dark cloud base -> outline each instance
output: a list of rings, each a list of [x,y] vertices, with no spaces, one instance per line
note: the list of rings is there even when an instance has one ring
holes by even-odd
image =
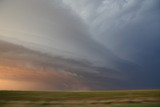
[[[11,85],[10,90],[19,86],[19,89],[52,90],[89,90],[112,89],[141,89],[160,88],[160,80],[159,76],[160,66],[159,67],[160,60],[159,56],[160,54],[160,29],[159,31],[160,25],[160,0],[119,0],[115,1],[111,0],[84,0],[80,1],[72,0],[0,0],[0,62],[1,66],[0,75],[0,86],[0,90]],[[17,84],[14,86],[11,84]],[[8,42],[1,41],[3,40]]]
[[[3,83],[0,88],[2,89],[6,88],[8,90],[12,89],[21,90],[95,90],[118,89],[135,89],[152,88],[151,86],[147,86],[144,81],[140,84],[136,83],[136,77],[132,78],[131,74],[122,72],[118,72],[118,71],[106,68],[107,67],[97,66],[93,65],[92,63],[86,60],[79,60],[60,57],[61,56],[52,57],[46,54],[44,54],[16,45],[7,42],[1,41],[0,42],[0,51],[1,49],[0,62],[1,65],[0,70],[1,73],[0,78],[0,82]],[[7,87],[7,84],[13,84],[14,82],[15,86],[11,85]]]

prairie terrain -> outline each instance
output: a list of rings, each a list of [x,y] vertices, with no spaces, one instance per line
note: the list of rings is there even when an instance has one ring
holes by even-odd
[[[133,90],[127,91],[108,91],[80,92],[71,92],[53,91],[55,92],[47,91],[0,91],[0,107],[159,107],[160,105],[160,90]]]

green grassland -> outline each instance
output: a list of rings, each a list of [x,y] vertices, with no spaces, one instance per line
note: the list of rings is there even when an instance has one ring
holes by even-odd
[[[160,90],[126,90],[124,91],[105,91],[77,92],[73,92],[53,91],[0,91],[0,107],[160,107]]]

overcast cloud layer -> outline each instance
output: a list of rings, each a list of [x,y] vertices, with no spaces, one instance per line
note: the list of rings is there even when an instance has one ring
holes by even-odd
[[[113,52],[120,57],[134,62],[140,65],[144,68],[146,73],[150,73],[148,75],[160,74],[160,66],[159,68],[160,60],[160,25],[160,1],[158,0],[83,0],[76,2],[78,1],[72,0],[63,0],[63,2],[70,6],[74,11],[76,11],[79,16],[83,18],[90,28],[90,32],[92,33],[92,37],[104,45]]]
[[[160,0],[0,0],[0,40],[7,41],[19,45],[21,45],[29,49],[35,50],[41,53],[44,53],[48,55],[68,58],[82,60],[84,59],[88,61],[93,63],[96,67],[101,66],[117,71],[130,74],[136,78],[140,74],[139,80],[141,77],[143,82],[146,88],[148,84],[148,88],[156,87],[160,87],[158,74],[160,74],[160,69],[159,65],[160,61],[160,15]]]
[[[116,53],[121,57],[128,59],[135,60],[136,56],[136,60],[143,56],[141,56],[137,55],[139,54],[144,55],[144,52],[148,52],[153,53],[152,49],[157,49],[159,45],[158,44],[160,36],[159,28],[160,26],[160,1],[158,0],[104,0],[83,0],[79,1],[71,0],[63,0],[63,2],[70,6],[72,9],[76,11],[78,15],[84,19],[86,23],[90,26],[90,30],[92,34],[93,38],[94,37],[110,49]]]

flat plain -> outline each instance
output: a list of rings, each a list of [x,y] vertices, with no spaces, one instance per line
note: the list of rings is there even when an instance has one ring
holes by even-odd
[[[0,91],[0,107],[160,107],[160,90],[116,90],[114,91],[93,91],[83,92],[79,92],[57,91]]]

